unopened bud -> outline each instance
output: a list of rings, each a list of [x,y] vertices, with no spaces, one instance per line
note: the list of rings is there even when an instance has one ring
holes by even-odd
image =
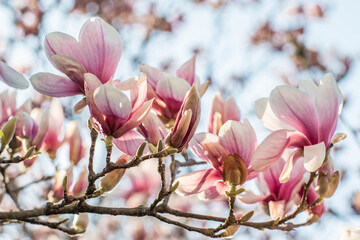
[[[86,230],[89,222],[89,218],[88,213],[80,213],[79,215],[75,215],[73,221],[73,223],[71,229],[73,229],[77,231],[79,233],[84,233]]]
[[[336,133],[333,138],[331,142],[333,144],[337,143],[341,141],[346,138],[346,134],[342,133]]]
[[[316,191],[320,198],[323,198],[328,194],[329,190],[329,180],[327,174],[322,171],[320,171],[319,174],[318,182],[315,191],[316,189]]]
[[[235,154],[230,154],[225,157],[225,159],[223,165],[223,181],[228,185],[236,186],[239,185],[243,184],[247,179],[247,175],[248,175],[247,171],[247,167],[244,161],[239,155]]]
[[[144,152],[144,150],[147,144],[148,143],[144,142],[138,147],[136,154],[137,159],[138,158],[142,156]]]
[[[241,217],[240,222],[246,222],[253,216],[254,212],[255,211],[251,211],[249,212],[243,216]]]
[[[103,193],[112,191],[116,186],[119,182],[123,176],[125,172],[125,169],[116,169],[108,173],[101,179],[100,184],[100,191]],[[129,157],[127,155],[123,155],[114,163],[119,164],[126,164],[128,160]]]
[[[0,151],[1,153],[10,142],[12,139],[15,132],[16,123],[17,121],[17,117],[14,117],[8,121],[3,127],[1,130],[3,134],[1,135],[3,135],[1,139],[1,149]]]
[[[231,225],[225,229],[220,233],[221,237],[226,238],[224,239],[229,239],[233,237],[236,234],[240,227],[240,225],[233,224],[235,225]]]

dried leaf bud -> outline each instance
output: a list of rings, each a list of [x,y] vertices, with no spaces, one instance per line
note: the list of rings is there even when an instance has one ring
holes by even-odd
[[[86,230],[89,222],[89,218],[88,213],[80,213],[79,215],[75,215],[73,221],[73,223],[71,229],[73,229],[77,231],[79,233],[84,233]]]
[[[329,189],[325,197],[328,198],[332,196],[336,190],[339,182],[340,180],[340,173],[341,172],[337,171],[330,177],[329,184]]]
[[[334,144],[339,142],[345,139],[346,138],[346,134],[342,133],[336,133],[332,139],[331,143]]]
[[[125,169],[117,169],[108,173],[101,179],[100,184],[100,191],[103,193],[108,192],[113,190],[119,182],[123,176],[125,172]],[[126,164],[128,160],[129,156],[124,154],[125,155],[120,156],[120,158],[114,163],[119,164]]]
[[[239,155],[235,154],[230,154],[226,156],[226,157],[223,164],[223,180],[227,185],[231,185],[235,186],[243,184],[247,179],[247,167],[244,161]]]
[[[322,171],[319,172],[318,182],[316,187],[316,191],[320,198],[324,198],[327,194],[329,191],[329,180],[327,174]]]
[[[226,239],[234,238],[232,237],[236,234],[240,227],[240,225],[233,224],[235,225],[231,225],[225,229],[220,233],[221,237],[222,237]]]

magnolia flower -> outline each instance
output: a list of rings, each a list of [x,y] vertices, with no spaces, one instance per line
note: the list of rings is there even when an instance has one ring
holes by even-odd
[[[16,92],[14,91],[6,91],[0,94],[0,126],[7,121],[10,117],[14,115],[16,111]]]
[[[0,81],[2,81],[8,85],[14,88],[21,89],[25,89],[29,87],[29,83],[28,82],[22,75],[12,68],[8,66],[8,65],[1,61],[0,62]]]
[[[71,191],[72,195],[76,196],[77,197],[82,196],[85,192],[87,188],[88,184],[88,171],[86,166],[84,166],[82,171],[79,176],[77,181],[75,182],[74,186],[73,186]]]
[[[297,156],[303,155],[304,159],[304,166],[307,171],[314,172],[322,166],[328,154],[328,150],[331,146],[331,139],[334,133],[343,103],[343,98],[334,78],[331,74],[326,74],[320,82],[319,87],[313,81],[302,81],[298,88],[287,86],[280,86],[275,88],[271,93],[269,99],[261,99],[256,102],[256,113],[266,127],[274,131],[261,143],[252,157],[251,164],[256,171],[263,171],[280,159],[286,149],[290,148],[294,149],[286,163],[280,180],[284,182],[288,180],[293,167],[293,163]]]
[[[304,183],[303,178],[304,174],[306,171],[303,166],[303,162],[299,159],[295,164],[296,171],[293,171],[288,182],[284,183],[280,183],[279,178],[286,161],[282,160],[282,159],[275,163],[269,168],[263,172],[259,173],[257,180],[257,183],[262,194],[266,196],[261,202],[265,207],[265,208],[269,210],[269,214],[273,220],[275,220],[282,217],[291,210],[292,206],[298,201],[299,193]]]
[[[229,120],[220,128],[219,135],[208,133],[202,133],[196,134],[189,144],[190,148],[194,154],[212,166],[212,168],[189,173],[178,178],[179,185],[176,192],[181,195],[187,195],[198,194],[201,199],[213,199],[223,194],[227,188],[226,181],[230,181],[230,185],[234,179],[238,180],[240,185],[247,180],[254,178],[257,174],[250,165],[250,160],[252,155],[255,150],[257,143],[255,132],[248,121],[241,122]],[[229,162],[234,168],[224,167],[225,162]],[[231,171],[229,174],[225,171]],[[237,174],[238,179],[235,178]]]
[[[128,98],[120,89],[106,84],[102,85],[99,79],[94,75],[86,72],[85,77],[86,82],[85,86],[86,96],[92,118],[93,125],[98,131],[107,136],[112,136],[116,138],[120,137],[130,130],[138,126],[148,114],[151,109],[152,104],[152,100],[146,101],[145,103],[147,87],[146,76],[141,75],[134,88],[132,88],[130,93],[131,97],[131,102]],[[136,81],[132,79],[128,81]]]
[[[240,121],[240,113],[239,109],[236,104],[235,100],[232,96],[230,97],[226,100],[222,97],[220,93],[219,93],[215,95],[215,96],[212,103],[210,115],[208,123],[208,132],[215,134],[218,134],[221,127],[226,121],[231,120]]]
[[[176,72],[176,76],[174,76],[147,65],[140,65],[140,71],[145,73],[147,75],[149,84],[148,89],[147,97],[150,99],[155,98],[153,106],[154,111],[159,115],[164,117],[168,120],[175,119],[179,111],[186,94],[193,84],[196,86],[201,97],[204,94],[208,86],[209,82],[200,85],[199,80],[195,74],[195,56],[194,56],[180,67]]]
[[[200,97],[197,91],[193,85],[190,90],[187,92],[178,114],[175,121],[174,126],[169,135],[167,139],[165,140],[167,144],[171,145],[172,147],[177,148],[179,152],[184,148],[194,135],[200,119],[201,109]]]
[[[85,155],[86,148],[83,143],[78,126],[78,123],[75,121],[71,121],[67,126],[66,131],[65,141],[68,142],[69,146],[69,157],[71,164],[76,165]]]
[[[42,146],[42,150],[46,151],[49,155],[50,157],[54,159],[56,157],[56,153],[58,149],[62,144],[64,140],[58,137],[61,135],[64,119],[64,114],[63,109],[60,103],[57,99],[53,99],[50,106],[49,111],[49,121],[48,130],[44,139],[43,145]]]
[[[79,94],[85,94],[84,85],[84,73],[92,73],[100,80],[101,84],[108,82],[113,76],[115,72],[122,53],[122,41],[118,33],[115,29],[100,18],[96,17],[87,21],[83,26],[80,32],[78,41],[73,37],[63,33],[57,32],[51,33],[46,36],[44,45],[46,54],[49,60],[59,71],[63,72],[67,76],[60,76],[49,73],[38,73],[32,76],[30,80],[34,88],[39,92],[49,96],[58,97],[62,97],[71,96]]]

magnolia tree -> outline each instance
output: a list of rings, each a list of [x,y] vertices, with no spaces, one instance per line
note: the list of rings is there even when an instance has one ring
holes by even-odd
[[[8,90],[0,94],[1,155],[0,159],[1,187],[1,200],[6,195],[12,203],[0,211],[2,225],[15,222],[39,225],[74,235],[86,233],[90,218],[106,215],[156,218],[162,222],[214,238],[234,236],[240,227],[288,231],[320,221],[326,207],[324,200],[332,196],[338,186],[340,174],[332,165],[331,151],[335,144],[345,138],[344,134],[335,132],[343,104],[343,97],[333,76],[327,72],[318,83],[311,81],[301,81],[297,87],[286,85],[275,87],[268,97],[257,100],[255,104],[256,115],[271,132],[259,145],[255,131],[248,119],[242,119],[234,97],[225,98],[219,93],[213,99],[206,132],[198,132],[201,110],[201,99],[210,83],[201,81],[195,74],[196,56],[192,57],[173,73],[164,72],[149,65],[139,65],[139,75],[127,80],[114,80],[114,75],[122,53],[122,41],[116,29],[97,16],[88,20],[83,26],[77,39],[64,33],[56,32],[48,34],[45,39],[44,48],[49,61],[63,75],[41,72],[30,76],[30,83],[38,93],[21,106],[16,105],[16,91]],[[40,176],[32,167],[40,155],[48,154],[54,160],[62,144],[68,144],[67,168],[63,170],[57,166],[54,176]],[[114,203],[107,205],[106,199],[128,173],[134,188],[117,198],[129,198],[137,192],[143,192],[142,200],[129,205]],[[226,203],[226,217],[192,211],[188,195],[197,195],[199,201],[206,203],[218,201]],[[28,81],[19,73],[0,61],[0,79],[12,88],[23,89],[29,87]],[[57,98],[67,97],[81,94],[82,98],[73,108],[74,113],[91,117],[86,121],[69,121],[65,119],[62,107]],[[37,202],[32,208],[24,208],[18,194],[30,185],[39,187]],[[87,127],[92,143],[87,147],[80,131]],[[20,184],[19,178],[25,176],[32,179],[27,185]],[[96,157],[95,149],[104,148],[104,156]],[[42,182],[52,180],[50,188],[44,186]],[[94,164],[102,164],[102,170],[96,171]],[[62,137],[61,130],[66,124],[66,134]],[[308,218],[298,217],[302,212],[307,213]],[[96,142],[99,137],[104,143]]]

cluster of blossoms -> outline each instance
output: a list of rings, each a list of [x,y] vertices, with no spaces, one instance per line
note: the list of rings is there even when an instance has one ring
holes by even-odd
[[[35,153],[39,151],[47,151],[50,157],[55,158],[57,150],[64,142],[69,142],[71,168],[57,171],[50,196],[52,201],[61,201],[65,190],[73,196],[82,196],[88,189],[88,169],[83,169],[77,181],[72,181],[72,169],[84,156],[84,145],[76,122],[67,123],[67,133],[60,139],[64,118],[61,105],[56,98],[80,95],[85,96],[73,109],[78,114],[87,106],[91,116],[89,121],[91,128],[106,137],[106,148],[111,152],[113,144],[124,153],[114,164],[125,166],[133,156],[141,157],[145,152],[153,153],[164,148],[173,153],[184,153],[189,149],[197,157],[209,164],[209,168],[182,175],[176,179],[174,191],[180,195],[198,195],[200,199],[211,200],[235,197],[241,204],[260,203],[272,220],[280,220],[298,204],[305,192],[308,205],[314,205],[307,210],[314,216],[321,217],[325,210],[323,199],[333,195],[339,180],[339,173],[333,169],[330,151],[334,144],[344,138],[343,134],[334,134],[343,103],[343,98],[332,75],[327,73],[318,84],[312,81],[302,81],[297,88],[292,86],[278,86],[271,92],[269,97],[258,100],[255,105],[256,114],[266,127],[273,132],[258,145],[255,131],[248,120],[242,119],[234,97],[224,99],[219,93],[214,98],[208,123],[207,132],[195,134],[200,119],[201,107],[201,97],[209,86],[208,82],[201,84],[195,73],[195,56],[178,68],[175,75],[164,72],[147,65],[139,65],[139,76],[123,81],[113,79],[122,53],[122,40],[114,28],[99,18],[91,18],[81,29],[78,40],[66,34],[56,32],[47,35],[45,39],[45,51],[49,60],[63,75],[40,73],[31,76],[30,81],[35,90],[54,99],[40,101],[42,106],[37,106],[36,101],[25,102],[23,106],[17,108],[14,92],[5,92],[0,95],[0,120],[6,141],[2,141],[1,149],[10,144],[9,149],[16,149],[12,154],[19,153],[25,160],[24,164],[29,168],[36,158]],[[29,84],[21,75],[0,61],[0,79],[10,86],[16,88],[27,88]],[[113,190],[125,173],[125,169],[117,169],[106,174],[100,181],[100,194]],[[256,195],[245,185],[255,178],[260,194]],[[88,215],[81,215],[76,219],[83,228]],[[308,188],[303,187],[310,177],[317,177]],[[68,179],[64,185],[64,176]]]

